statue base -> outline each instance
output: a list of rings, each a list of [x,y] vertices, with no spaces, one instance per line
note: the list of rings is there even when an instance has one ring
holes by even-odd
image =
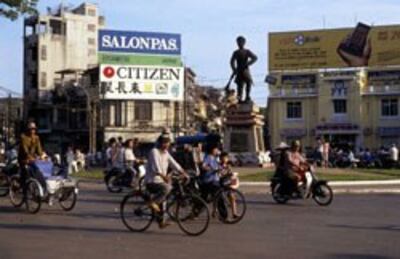
[[[266,154],[263,138],[264,116],[261,114],[258,106],[251,102],[252,103],[241,103],[236,107],[231,108],[226,111],[226,118],[224,130],[224,150],[235,155],[240,161],[237,163],[243,165],[243,164],[262,165],[268,162],[269,158]]]

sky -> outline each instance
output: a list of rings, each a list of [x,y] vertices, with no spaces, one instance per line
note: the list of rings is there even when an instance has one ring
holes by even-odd
[[[255,84],[252,91],[252,99],[261,106],[266,106],[268,92],[267,85],[263,82],[267,72],[268,49],[267,40],[269,32],[345,27],[354,27],[358,21],[373,25],[400,24],[400,0],[278,0],[203,0],[199,1],[179,0],[117,0],[99,0],[89,2],[98,4],[101,14],[106,17],[106,27],[110,29],[144,31],[167,32],[178,33],[182,35],[182,55],[185,65],[190,67],[197,73],[197,79],[200,84],[224,87],[230,75],[229,59],[236,47],[235,40],[238,35],[244,35],[247,39],[247,47],[253,51],[258,57],[258,61],[251,69]],[[22,92],[22,71],[23,67],[22,58],[22,39],[23,23],[22,19],[12,22],[0,17],[0,85],[18,92]],[[54,0],[39,0],[39,11],[45,13],[47,7],[56,7],[62,1]],[[62,2],[75,6],[80,4],[83,0],[71,0]]]

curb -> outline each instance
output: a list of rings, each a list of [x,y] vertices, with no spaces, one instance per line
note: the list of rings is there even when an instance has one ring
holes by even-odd
[[[381,180],[379,181],[328,181],[329,185],[333,187],[337,187],[356,186],[388,186],[399,185],[400,188],[400,180]],[[250,187],[262,187],[269,186],[270,182],[268,181],[266,182],[241,182],[240,184],[241,186]]]

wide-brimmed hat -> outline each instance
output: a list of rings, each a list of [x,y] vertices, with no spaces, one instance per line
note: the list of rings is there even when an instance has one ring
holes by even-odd
[[[37,129],[36,124],[34,122],[30,122],[29,124],[28,122],[28,127],[26,128],[31,129]]]
[[[278,146],[277,149],[280,150],[284,149],[288,149],[289,147],[285,142],[281,142]]]

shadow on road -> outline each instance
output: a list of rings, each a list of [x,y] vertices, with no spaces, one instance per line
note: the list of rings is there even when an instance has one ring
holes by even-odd
[[[338,258],[355,259],[389,259],[393,257],[380,256],[380,255],[362,254],[334,254],[336,255],[331,255],[326,258],[330,258],[334,259]]]
[[[0,229],[16,230],[27,231],[37,231],[41,232],[46,231],[62,231],[77,232],[82,233],[80,232],[101,233],[111,233],[113,234],[118,233],[120,234],[135,235],[133,234],[147,236],[153,235],[164,236],[180,236],[184,234],[178,232],[174,233],[168,232],[163,232],[161,231],[157,232],[149,231],[141,233],[134,233],[122,228],[121,229],[103,228],[91,227],[73,226],[75,227],[70,226],[52,225],[45,225],[23,224],[6,224],[0,223]]]
[[[335,225],[328,225],[328,227],[337,228],[342,228],[358,230],[378,230],[389,231],[400,232],[400,226],[390,225],[372,226],[364,226],[346,225],[339,225],[333,224]]]

